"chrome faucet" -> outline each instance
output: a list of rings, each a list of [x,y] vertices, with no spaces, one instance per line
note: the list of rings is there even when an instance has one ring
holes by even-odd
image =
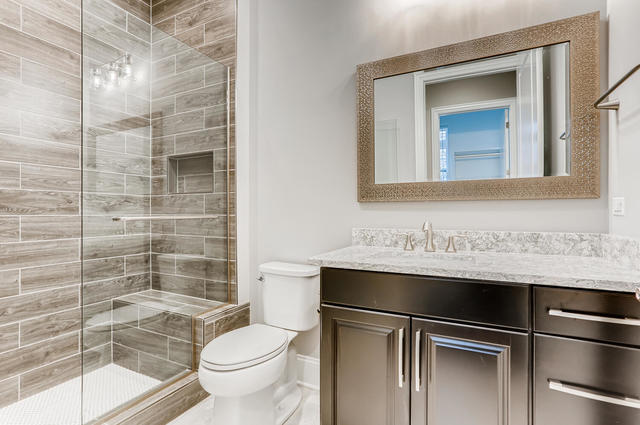
[[[427,252],[435,252],[436,248],[433,239],[433,230],[432,223],[429,221],[425,221],[422,229],[425,233],[425,246],[424,251]]]

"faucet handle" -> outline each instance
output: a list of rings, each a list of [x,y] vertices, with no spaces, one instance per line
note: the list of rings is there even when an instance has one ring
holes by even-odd
[[[413,235],[410,233],[405,233],[407,234],[403,234],[406,236],[406,240],[404,248],[405,251],[412,251],[414,250]]]
[[[445,252],[457,252],[457,250],[455,244],[455,240],[456,238],[467,239],[466,235],[455,234],[449,236],[448,239],[447,248],[446,246]]]
[[[427,231],[431,231],[432,229],[432,225],[431,221],[427,220],[423,223],[422,230],[426,232]]]

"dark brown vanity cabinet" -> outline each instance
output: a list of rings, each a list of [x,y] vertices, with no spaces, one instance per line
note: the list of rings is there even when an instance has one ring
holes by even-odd
[[[329,425],[527,425],[529,418],[529,287],[488,282],[480,283],[391,274],[329,269],[322,270],[321,344],[321,424]]]
[[[629,293],[574,289],[323,268],[321,274],[321,425],[640,425],[640,303]]]

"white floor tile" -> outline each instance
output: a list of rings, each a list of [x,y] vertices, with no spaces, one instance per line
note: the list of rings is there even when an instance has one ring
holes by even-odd
[[[82,421],[81,414],[81,408],[85,413],[84,418],[85,422],[100,416],[128,401],[141,395],[162,382],[114,364],[110,364],[87,374],[83,377],[78,377],[15,403],[0,409],[0,424],[5,425],[80,425]],[[80,392],[84,390],[84,398]]]

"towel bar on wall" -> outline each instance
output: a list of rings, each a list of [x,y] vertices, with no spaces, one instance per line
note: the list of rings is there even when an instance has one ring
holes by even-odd
[[[620,103],[618,100],[608,101],[610,102],[604,102],[605,99],[622,84],[633,74],[640,69],[640,63],[633,68],[626,74],[621,78],[612,86],[594,103],[594,107],[598,109],[617,110],[619,109]]]
[[[215,214],[211,215],[174,215],[142,216],[134,216],[112,217],[112,221],[121,221],[125,222],[130,221],[157,220],[176,220],[199,219],[206,219],[213,218],[226,217],[226,214]]]

